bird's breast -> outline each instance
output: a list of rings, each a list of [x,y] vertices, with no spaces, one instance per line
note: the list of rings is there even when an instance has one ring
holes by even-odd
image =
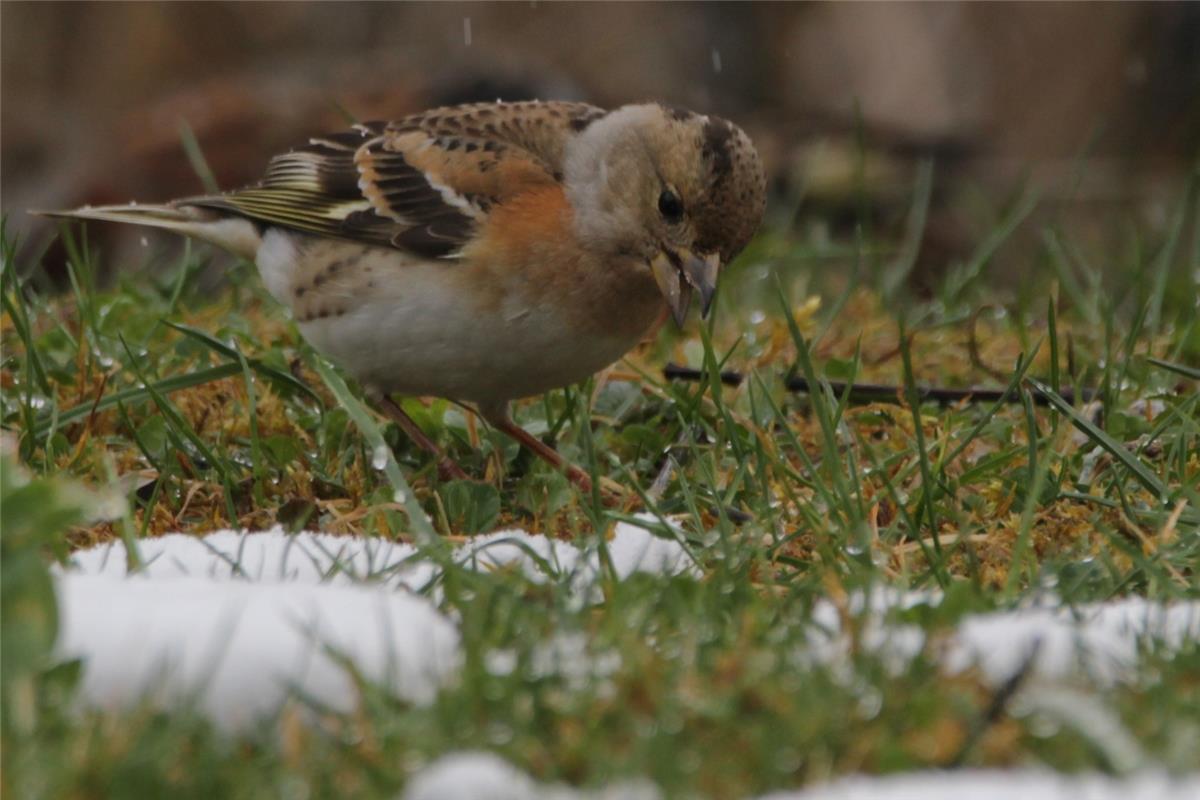
[[[266,238],[258,259],[266,283],[276,297],[290,306],[303,335],[311,344],[364,383],[383,391],[440,396],[488,404],[535,394],[576,382],[611,364],[639,342],[660,315],[662,304],[651,280],[642,283],[628,265],[608,264],[548,235],[519,244],[511,238],[491,248],[472,247],[460,259],[420,260],[393,250],[320,240]]]

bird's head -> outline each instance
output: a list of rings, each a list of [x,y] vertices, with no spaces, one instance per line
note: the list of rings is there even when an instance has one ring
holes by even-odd
[[[704,314],[710,306],[719,270],[744,248],[760,224],[765,206],[765,179],[760,160],[751,140],[740,128],[723,119],[652,104],[625,106],[591,122],[566,145],[565,188],[575,210],[575,231],[590,249],[643,265],[661,291],[677,324],[682,324],[694,290],[699,293]]]

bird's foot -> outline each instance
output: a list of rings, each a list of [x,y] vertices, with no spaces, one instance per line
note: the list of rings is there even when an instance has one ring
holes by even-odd
[[[599,476],[599,492],[601,501],[607,508],[617,508],[625,505],[630,495],[629,491],[615,481],[605,476]],[[580,468],[574,465],[567,465],[566,473],[569,479],[579,487],[582,492],[588,495],[592,494],[594,485],[590,475]]]
[[[426,435],[412,418],[394,401],[386,396],[378,399],[378,404],[382,411],[399,426],[404,433],[419,447],[435,458],[439,477],[442,481],[470,479],[467,473]]]
[[[553,448],[543,442],[507,418],[489,420],[495,427],[513,438],[540,458],[565,473],[569,479],[586,494],[590,495],[593,491],[593,482],[591,476],[578,466],[568,462]],[[613,480],[600,476],[600,494],[602,502],[609,507],[622,506],[628,498],[628,492]]]

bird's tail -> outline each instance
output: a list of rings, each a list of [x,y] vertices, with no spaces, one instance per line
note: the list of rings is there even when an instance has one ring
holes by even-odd
[[[215,209],[183,202],[168,204],[142,204],[87,206],[72,210],[30,210],[32,214],[46,217],[124,223],[165,229],[211,243],[249,260],[253,260],[261,242],[259,231],[249,220]]]

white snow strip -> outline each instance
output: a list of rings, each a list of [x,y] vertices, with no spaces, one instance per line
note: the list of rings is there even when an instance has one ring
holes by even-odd
[[[763,796],[759,800],[965,800],[1132,800],[1191,800],[1200,795],[1200,774],[1172,778],[1161,772],[1149,772],[1118,778],[1096,774],[1066,775],[1034,769],[915,772],[884,777],[854,776],[809,789],[778,792]],[[662,796],[655,786],[644,782],[621,782],[600,790],[578,790],[558,784],[538,784],[531,777],[492,752],[466,751],[445,755],[414,775],[401,796],[402,800],[612,800],[651,800]]]
[[[65,574],[57,579],[61,621],[57,651],[63,659],[83,658],[82,698],[87,705],[117,710],[147,700],[162,708],[191,703],[225,729],[239,729],[276,713],[293,689],[321,706],[340,711],[352,711],[357,695],[352,679],[336,658],[349,658],[366,680],[384,685],[400,697],[421,705],[432,701],[441,685],[457,672],[461,659],[458,629],[423,597],[351,586],[222,582],[199,578],[131,578],[123,581],[108,576]]]
[[[216,580],[247,579],[259,582],[350,583],[374,580],[419,590],[438,574],[434,565],[419,559],[416,547],[379,538],[337,536],[310,532],[288,534],[278,527],[263,532],[221,531],[200,537],[176,533],[139,541],[138,549],[144,564],[140,575],[156,578],[205,577]],[[455,550],[454,559],[460,564],[486,569],[515,569],[536,582],[548,579],[546,566],[554,573],[594,578],[600,567],[595,547],[582,546],[513,529],[478,536]],[[607,544],[617,576],[623,580],[636,572],[664,575],[699,574],[680,544],[660,537],[637,525],[618,522]],[[127,574],[125,547],[119,540],[74,554],[70,562],[73,572],[121,577]]]
[[[81,699],[84,704],[115,710],[146,700],[166,708],[191,702],[225,729],[240,730],[274,714],[293,691],[323,707],[348,712],[358,699],[353,682],[339,659],[347,659],[367,679],[414,703],[428,703],[457,673],[462,658],[456,621],[437,610],[434,600],[412,592],[428,586],[440,572],[410,545],[375,539],[304,533],[289,535],[278,529],[260,533],[224,531],[201,537],[174,534],[138,542],[144,568],[128,575],[125,549],[119,542],[75,553],[68,568],[55,573],[62,620],[56,649],[61,659],[84,659]],[[454,551],[454,560],[470,568],[515,570],[538,582],[565,575],[582,604],[599,598],[596,581],[601,565],[595,547],[582,547],[513,530],[478,537]],[[634,525],[621,523],[608,543],[618,578],[638,572],[668,575],[694,570],[680,545]],[[620,666],[619,656],[610,652],[593,659],[585,640],[570,637],[552,641],[536,654],[534,668],[543,674],[560,671],[571,686],[608,676]]]
[[[1069,775],[1040,770],[1015,770],[968,770],[949,772],[919,772],[880,777],[854,776],[827,785],[804,790],[774,793],[764,796],[759,800],[966,800],[1100,800],[1191,800],[1200,795],[1200,774],[1174,778],[1156,772],[1117,778],[1096,774]]]
[[[401,796],[403,800],[656,800],[662,796],[657,787],[646,781],[619,782],[600,790],[585,791],[558,784],[540,784],[499,756],[485,751],[464,751],[446,755],[436,760],[412,778]]]
[[[1067,608],[1040,608],[971,616],[962,621],[945,655],[945,665],[954,672],[976,664],[990,682],[1001,682],[1012,676],[1037,646],[1032,667],[1034,673],[1044,679],[1062,679],[1081,672],[1102,686],[1132,677],[1136,670],[1140,643],[1175,650],[1186,641],[1200,639],[1200,602],[1183,602],[1166,606],[1140,598],[1128,598],[1106,603]]]
[[[218,724],[237,729],[278,709],[292,688],[330,708],[351,709],[356,700],[353,684],[328,647],[350,659],[363,676],[416,703],[428,702],[456,674],[461,657],[456,619],[437,610],[438,593],[415,594],[435,583],[441,571],[411,546],[378,539],[307,533],[289,535],[278,529],[260,533],[226,531],[202,537],[175,534],[138,543],[146,567],[129,577],[120,543],[76,553],[69,568],[55,571],[63,618],[58,646],[61,658],[84,658],[83,701],[110,709],[134,703],[148,693],[154,701],[171,706],[191,696]],[[1135,675],[1142,645],[1176,648],[1200,638],[1200,601],[1162,605],[1135,598],[1073,608],[1037,607],[965,617],[955,629],[928,636],[920,627],[888,621],[888,611],[941,602],[937,594],[882,590],[850,596],[847,612],[855,618],[856,647],[842,626],[842,615],[831,601],[816,605],[806,645],[792,655],[799,662],[849,670],[855,649],[879,653],[899,671],[927,646],[952,673],[976,667],[994,685],[1014,675],[1038,644],[1030,681],[1055,682],[1084,678],[1101,687]],[[564,581],[581,608],[600,599],[601,556],[594,542],[569,543],[510,529],[478,537],[454,550],[451,557],[466,568],[513,571],[534,582]],[[700,572],[681,543],[622,522],[607,541],[607,556],[619,580],[637,573],[697,576]],[[594,652],[586,640],[565,632],[535,653],[530,668],[539,674],[558,673],[573,687],[609,677],[620,667],[619,653]],[[488,667],[497,673],[515,668],[516,654],[501,650],[489,655]],[[1108,750],[1128,752],[1119,736],[1109,736]]]
[[[277,582],[345,585],[373,579],[384,580],[398,576],[405,585],[417,585],[433,577],[433,565],[415,561],[416,550],[410,545],[391,542],[380,538],[350,537],[305,532],[290,535],[277,528],[265,532],[221,531],[201,537],[177,533],[138,541],[138,549],[144,565],[139,574],[152,579],[191,577],[220,581],[243,579],[261,583]],[[74,553],[71,560],[73,572],[122,578],[127,574],[125,548],[120,541]]]
[[[1200,602],[1192,601],[1165,605],[1140,598],[1127,598],[1101,604],[1028,608],[965,616],[955,629],[931,643],[948,672],[961,672],[977,666],[988,683],[999,684],[1013,676],[1032,655],[1030,677],[1045,680],[1065,680],[1079,675],[1103,687],[1135,675],[1140,645],[1173,649],[1200,638]],[[891,623],[884,618],[889,610],[910,608],[921,603],[937,604],[937,595],[879,589],[868,597],[853,595],[847,611],[858,619],[859,649],[879,654],[894,671],[901,671],[926,645],[927,634],[919,626]],[[795,654],[800,663],[840,664],[854,650],[847,634],[842,630],[840,613],[830,601],[820,601],[813,610],[814,625],[805,651]]]

